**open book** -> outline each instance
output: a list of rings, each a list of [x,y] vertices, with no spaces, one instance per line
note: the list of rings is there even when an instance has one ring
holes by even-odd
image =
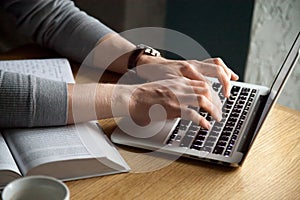
[[[2,188],[11,181],[19,177],[27,175],[49,175],[64,180],[70,180],[111,174],[124,172],[128,172],[130,169],[126,163],[95,121],[91,122],[67,126],[40,128],[5,129],[0,131],[0,188]],[[45,78],[69,82],[75,82],[67,59],[43,59],[41,60],[0,61],[0,70],[30,74]]]

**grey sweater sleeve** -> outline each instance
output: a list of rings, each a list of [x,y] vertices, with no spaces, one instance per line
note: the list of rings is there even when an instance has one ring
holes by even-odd
[[[73,2],[69,0],[0,0],[1,6],[10,13],[15,16],[19,30],[24,33],[30,36],[39,43],[55,50],[62,55],[77,61],[81,62],[92,49],[98,40],[106,34],[113,31],[104,25],[97,20],[80,11],[75,6]],[[32,76],[4,72],[0,70],[0,127],[23,127],[46,126],[62,125],[66,124],[68,110],[67,109],[67,87],[66,83],[59,82],[42,79]]]
[[[14,73],[5,72],[0,70],[0,127],[29,127],[42,126],[65,125],[67,117],[67,90],[66,83],[44,79],[29,75],[25,75]]]
[[[112,30],[94,18],[79,10],[71,0],[0,0],[5,10],[15,16],[18,29],[25,34],[31,37],[37,42],[42,45],[53,49],[62,55],[77,61],[81,62],[94,47],[97,41],[106,34],[113,32]]]

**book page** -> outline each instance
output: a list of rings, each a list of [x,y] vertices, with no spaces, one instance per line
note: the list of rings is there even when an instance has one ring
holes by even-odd
[[[0,134],[0,170],[9,170],[13,171],[17,173],[20,173],[18,168],[6,143],[1,133]]]
[[[7,145],[1,133],[0,134],[0,178],[0,189],[10,181],[21,175],[21,174]]]
[[[14,129],[4,130],[3,134],[8,144],[11,148],[11,150],[16,159],[22,174],[26,174],[30,169],[46,163],[77,159],[99,158],[100,163],[102,158],[107,158],[106,152],[108,151],[115,156],[110,156],[114,164],[123,165],[122,158],[112,146],[105,144],[106,140],[101,138],[106,137],[95,124],[95,122],[90,122],[84,124],[68,126],[27,129]],[[82,127],[87,126],[94,127],[93,129],[87,128],[95,135],[90,141],[97,138],[97,143],[87,143],[88,141],[83,142],[78,132],[81,131],[78,127]],[[91,137],[88,134],[84,137]]]
[[[30,74],[39,77],[53,80],[66,82],[71,83],[75,83],[72,73],[70,65],[67,59],[62,58],[60,59],[34,59],[18,60],[14,60],[0,61],[0,70],[5,71],[18,73],[25,74]]]

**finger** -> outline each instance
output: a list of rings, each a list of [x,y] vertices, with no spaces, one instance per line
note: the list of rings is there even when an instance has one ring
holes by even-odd
[[[220,82],[223,86],[222,91],[223,89],[222,93],[223,91],[224,96],[228,98],[230,95],[230,86],[231,88],[230,78],[227,76],[225,71],[224,68],[220,67],[221,66],[216,66],[217,73],[219,74],[218,77],[218,78]]]
[[[209,63],[205,63],[204,66],[205,67],[207,68],[208,74],[209,76],[213,76],[217,78],[223,86],[223,93],[225,97],[229,97],[230,93],[230,78],[222,66],[214,64]]]
[[[183,66],[180,69],[180,71],[182,75],[183,76],[190,79],[195,80],[200,80],[205,81],[206,79],[202,74],[197,71],[193,65],[188,62],[184,61],[180,63]]]
[[[218,95],[211,87],[212,86],[206,86],[206,88],[204,88],[194,87],[195,94],[198,95],[203,95],[210,101],[219,109],[221,110],[222,104],[220,99]]]
[[[229,68],[227,66],[221,58],[212,58],[202,61],[205,62],[215,64],[220,66],[223,67],[223,68],[225,71],[228,77],[232,80],[238,80],[239,76],[235,73]]]
[[[203,95],[212,102],[221,110],[222,104],[218,95],[212,88],[212,87],[209,81],[203,81],[191,80],[187,80],[188,82],[187,84],[185,83],[181,85],[181,90],[180,92],[176,91],[175,93],[180,94],[190,94]],[[173,87],[177,87],[180,85],[178,84],[177,84]],[[187,85],[188,83],[190,85]]]
[[[187,94],[183,95],[180,95],[179,99],[180,101],[180,105],[183,106],[190,105],[202,108],[210,114],[212,115],[212,117],[218,121],[220,121],[222,118],[222,114],[221,107],[217,106],[207,98],[203,95],[196,95]]]
[[[190,120],[197,124],[198,124],[204,128],[209,129],[211,128],[211,124],[202,116],[194,110],[192,109],[190,109],[186,107],[182,107],[181,112],[181,118],[188,120]]]
[[[216,64],[222,66],[223,68],[226,72],[231,80],[238,80],[239,76],[235,73],[229,68],[227,66],[221,58],[215,58],[217,59],[213,59],[215,63]]]
[[[224,67],[216,64],[210,59],[211,60],[206,60],[206,62],[194,61],[189,61],[195,64],[196,66],[200,66],[197,68],[201,71],[203,71],[202,73],[208,76],[214,77],[218,78],[218,79],[223,86],[223,93],[225,97],[229,97],[230,93],[230,76],[232,76],[228,74],[232,73],[230,71],[226,72]]]

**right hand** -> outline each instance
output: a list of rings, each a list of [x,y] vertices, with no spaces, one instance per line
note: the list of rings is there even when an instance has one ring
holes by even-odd
[[[178,78],[163,80],[136,85],[116,85],[113,96],[112,102],[112,106],[116,106],[113,108],[118,112],[120,116],[129,115],[138,125],[145,125],[156,119],[150,119],[149,115],[149,111],[152,106],[159,104],[165,109],[168,119],[179,117],[192,121],[195,123],[200,125],[205,128],[210,129],[210,123],[203,117],[193,109],[188,108],[188,105],[197,106],[202,108],[212,115],[217,121],[221,120],[222,113],[221,110],[222,104],[216,92],[215,92],[207,81],[191,80],[184,77],[180,77]],[[128,108],[129,112],[125,110],[123,110]]]

